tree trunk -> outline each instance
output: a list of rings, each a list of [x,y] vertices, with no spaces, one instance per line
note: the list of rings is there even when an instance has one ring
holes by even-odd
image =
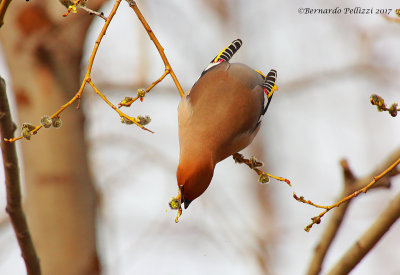
[[[41,129],[39,133],[30,140],[21,140],[22,148],[26,199],[24,204],[28,222],[44,274],[80,274],[84,275],[100,273],[96,247],[95,221],[96,207],[96,195],[88,168],[87,155],[84,137],[84,118],[82,111],[72,107],[61,114],[63,125],[61,129]],[[87,31],[93,17],[83,13],[71,14],[67,19],[60,16],[66,10],[56,1],[13,1],[7,12],[4,25],[0,31],[0,38],[12,79],[7,81],[15,94],[20,122],[29,122],[37,126],[42,116],[52,114],[76,92],[80,84],[80,68],[83,46]],[[100,0],[96,1],[90,1],[91,8],[97,9],[104,1]]]

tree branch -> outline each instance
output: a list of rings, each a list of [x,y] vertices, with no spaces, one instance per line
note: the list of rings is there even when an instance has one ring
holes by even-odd
[[[335,203],[331,205],[320,205],[316,204],[309,200],[307,200],[302,196],[298,197],[294,192],[292,197],[298,201],[315,207],[324,209],[326,209],[316,216],[311,218],[312,222],[303,229],[307,232],[311,229],[314,224],[319,224],[323,216],[332,209],[336,208],[362,193],[366,193],[367,191],[375,186],[379,180],[390,175],[396,175],[399,173],[397,169],[393,169],[400,163],[400,155],[393,163],[377,176],[373,176],[373,180],[369,182],[366,186],[357,190],[346,197]]]
[[[2,0],[0,4],[0,29],[1,27],[4,23],[4,17],[7,9],[12,0]]]
[[[307,273],[309,275],[318,275],[322,268],[322,264],[325,258],[326,254],[336,235],[342,223],[344,217],[347,212],[348,207],[351,201],[350,200],[335,211],[332,216],[318,244],[314,250],[314,254],[309,266]],[[341,165],[343,170],[344,182],[344,187],[342,193],[339,197],[344,197],[348,195],[349,190],[351,186],[355,184],[356,180],[357,180],[354,175],[350,169],[346,160],[342,160]]]
[[[90,57],[88,63],[88,65],[85,76],[79,89],[77,93],[65,104],[58,109],[55,113],[49,117],[52,118],[59,116],[63,111],[76,101],[78,101],[78,107],[85,86],[88,82],[92,86],[95,92],[108,104],[113,107],[104,95],[97,89],[95,87],[91,80],[91,73],[93,65],[98,49],[103,38],[120,4],[121,0],[116,0],[114,5],[96,41]],[[144,127],[131,118],[120,111],[116,108],[113,108],[121,117],[133,122],[141,128],[145,130],[149,130]],[[4,138],[5,141],[10,143],[14,142],[23,138],[23,136],[20,136],[16,138]],[[42,128],[42,125],[39,125],[29,132],[34,135]]]
[[[392,17],[385,14],[382,14],[382,15],[384,18],[385,19],[390,22],[400,23],[400,18]]]
[[[184,93],[176,76],[164,52],[164,48],[161,45],[148,24],[144,17],[141,13],[135,1],[131,0],[126,0],[131,8],[133,9],[146,31],[156,47],[162,59],[165,66],[165,72],[170,74],[179,92],[181,97],[183,97]],[[154,84],[149,90],[153,87],[155,86]],[[157,82],[156,84],[160,81],[155,81]]]
[[[3,138],[1,141],[1,147],[5,176],[5,180],[7,196],[7,203],[6,210],[10,217],[21,251],[22,256],[25,262],[28,275],[36,275],[41,274],[39,259],[36,253],[30,234],[24,212],[23,211],[21,201],[21,195],[19,171],[18,160],[15,145],[5,142]],[[5,88],[5,82],[0,76],[0,131],[2,137],[12,137],[16,127],[12,120]]]
[[[322,268],[322,265],[328,250],[332,243],[341,225],[348,208],[352,200],[349,200],[340,207],[333,213],[319,242],[314,251],[314,254],[309,266],[307,273],[309,275],[315,275],[319,274]],[[357,190],[358,190],[364,187],[368,184],[370,179],[383,170],[381,166],[385,167],[389,165],[394,161],[392,160],[400,157],[400,150],[399,150],[391,154],[391,155],[380,167],[367,176],[361,179],[356,178],[351,170],[347,161],[342,159],[341,164],[343,170],[344,184],[343,190],[340,197],[345,197]],[[371,188],[390,188],[390,177],[394,175],[396,171],[394,171],[385,177],[377,184]]]
[[[52,119],[56,117],[73,103],[77,101],[79,109],[82,94],[85,86],[88,84],[93,88],[94,92],[100,96],[106,103],[120,115],[122,123],[131,124],[135,124],[142,129],[153,133],[152,131],[143,126],[140,120],[130,117],[116,108],[100,91],[91,80],[91,72],[96,54],[100,44],[112,20],[115,15],[122,0],[115,0],[114,5],[109,15],[106,19],[103,27],[96,41],[88,62],[88,65],[85,76],[77,93],[66,103],[62,106],[53,114],[49,117]],[[131,0],[127,0],[130,6],[135,12],[157,49],[165,65],[165,71],[162,76],[152,83],[150,87],[145,90],[143,94],[138,95],[136,98],[132,99],[132,102],[139,98],[142,100],[145,94],[149,92],[152,88],[164,79],[167,74],[170,74],[179,92],[181,97],[185,94],[184,93],[170,65],[162,47],[138,8],[135,2]],[[35,135],[42,128],[42,124],[34,127],[27,132],[27,136]],[[22,135],[16,138],[4,138],[5,141],[11,143],[21,139],[25,136]],[[73,3],[79,4],[79,0],[78,0]]]
[[[398,193],[395,198],[391,201],[386,209],[382,212],[378,218],[353,245],[348,250],[336,264],[328,273],[328,275],[347,274],[353,269],[374,246],[389,229],[400,216],[400,193]]]

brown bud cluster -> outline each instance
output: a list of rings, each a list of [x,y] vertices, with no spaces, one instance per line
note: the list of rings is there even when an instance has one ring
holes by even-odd
[[[259,182],[263,184],[269,183],[269,178],[267,174],[265,173],[261,173],[263,174],[260,174],[259,178]]]
[[[139,97],[140,101],[143,101],[144,96],[145,98],[146,93],[145,89],[141,88],[142,89],[138,89],[137,92],[137,96]]]
[[[388,111],[389,113],[392,117],[396,117],[398,112],[400,109],[398,109],[398,103],[395,103],[391,104],[389,108],[387,108],[383,98],[378,95],[374,94],[370,96],[370,100],[371,104],[377,106],[377,110],[380,112],[384,111]]]
[[[41,122],[41,124],[44,128],[48,128],[51,127],[53,122],[50,116],[46,115],[44,115],[41,119],[40,124]]]
[[[34,126],[30,123],[23,123],[22,126],[22,135],[25,139],[30,140],[32,135],[32,131],[37,127]]]
[[[134,123],[132,120],[128,119],[125,117],[121,117],[121,123],[125,124],[130,125]]]
[[[131,97],[126,97],[118,104],[118,108],[119,108],[123,107],[121,106],[130,107],[133,102],[133,98]]]
[[[371,104],[377,106],[378,111],[382,112],[382,111],[386,110],[386,106],[383,98],[376,94],[372,94],[370,97],[370,100]]]
[[[174,210],[176,210],[180,208],[181,208],[181,204],[180,200],[174,197],[172,197],[170,202],[169,203],[170,208]]]
[[[74,5],[74,1],[68,0],[60,0],[58,1],[62,4],[67,8],[69,8],[69,7]],[[87,0],[83,0],[81,1],[76,5],[81,6],[86,6]]]
[[[398,103],[393,103],[388,109],[388,111],[392,117],[396,117],[397,116],[398,108]]]
[[[58,116],[57,116],[53,118],[52,121],[52,126],[55,128],[60,128],[62,126],[62,122],[60,117]]]
[[[152,121],[151,120],[150,116],[146,115],[147,116],[143,116],[139,115],[137,118],[137,122],[141,125],[143,125],[143,126],[148,124]]]
[[[263,165],[263,163],[262,162],[257,160],[254,156],[251,156],[249,160],[249,164],[251,169],[253,169],[258,167],[262,167]]]

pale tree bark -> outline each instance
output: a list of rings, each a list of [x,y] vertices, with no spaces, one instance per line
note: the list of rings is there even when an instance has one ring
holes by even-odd
[[[81,110],[71,108],[62,113],[63,128],[59,129],[44,129],[30,140],[21,140],[24,168],[26,199],[24,205],[34,244],[39,256],[43,274],[99,274],[100,270],[96,247],[95,221],[96,209],[96,196],[88,166],[83,128],[84,117]],[[31,122],[35,125],[39,124],[41,116],[53,113],[73,95],[79,88],[80,69],[84,40],[93,17],[83,13],[71,14],[67,19],[60,16],[65,10],[59,2],[53,0],[28,2],[22,1],[14,1],[7,11],[4,24],[0,31],[1,44],[6,57],[11,79],[7,80],[15,93],[19,122]],[[103,0],[91,0],[88,7],[96,9],[103,4]]]

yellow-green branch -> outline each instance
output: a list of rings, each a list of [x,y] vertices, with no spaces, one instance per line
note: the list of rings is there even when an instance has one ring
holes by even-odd
[[[165,75],[169,73],[171,76],[179,92],[181,97],[183,97],[184,93],[178,80],[173,70],[170,65],[168,60],[164,52],[164,49],[159,42],[149,25],[142,14],[137,6],[136,2],[131,0],[127,0],[127,1],[129,5],[134,11],[151,39],[156,47],[162,59],[165,66],[165,70],[166,74]],[[153,87],[157,84],[157,83],[161,81],[161,80],[156,83]]]

